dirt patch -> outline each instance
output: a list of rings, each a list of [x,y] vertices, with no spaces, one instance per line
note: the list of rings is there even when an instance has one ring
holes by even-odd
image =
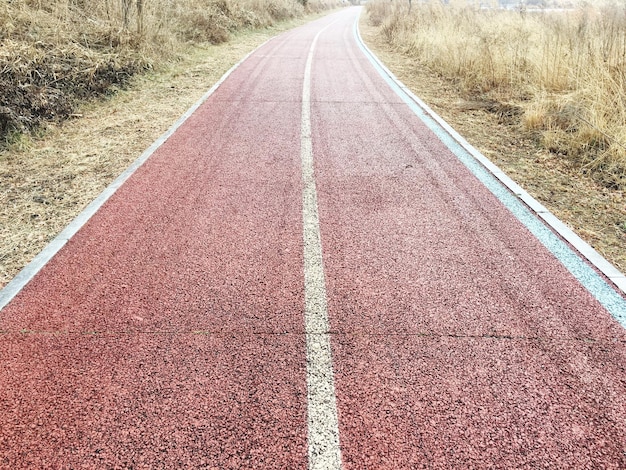
[[[602,186],[561,158],[542,148],[538,142],[538,137],[524,130],[518,119],[510,119],[519,112],[515,106],[507,106],[500,103],[485,103],[467,99],[454,82],[443,79],[416,61],[391,48],[385,41],[378,28],[370,25],[365,12],[360,21],[361,34],[366,43],[401,81],[430,106],[473,145],[544,205],[623,272],[626,272],[626,192]]]
[[[280,32],[312,20],[314,15],[260,31],[235,34],[227,44],[189,47],[176,63],[163,70],[131,78],[126,89],[104,99],[83,105],[74,111],[74,118],[61,124],[49,124],[40,137],[22,135],[8,148],[0,151],[0,288],[5,285],[90,202],[196,101],[234,64],[246,54],[271,37]]]

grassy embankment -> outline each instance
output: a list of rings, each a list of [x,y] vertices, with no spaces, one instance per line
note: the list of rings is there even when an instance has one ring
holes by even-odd
[[[626,9],[614,7],[596,8],[587,7],[568,12],[549,13],[490,10],[432,4],[414,4],[409,12],[408,3],[376,0],[367,5],[368,20],[364,33],[366,40],[403,80],[478,147],[622,270],[626,268]]]
[[[0,136],[10,143],[25,131],[37,130],[45,121],[59,121],[72,116],[78,102],[95,96],[109,93],[119,86],[124,86],[133,75],[176,59],[191,44],[218,44],[226,42],[234,32],[270,27],[278,22],[301,17],[307,12],[322,7],[322,3],[310,3],[305,0],[91,0],[13,0],[0,3]]]
[[[14,0],[0,3],[0,241],[0,288],[4,285],[26,264],[71,220],[238,60],[273,35],[308,20],[330,4],[307,2],[306,6],[295,0],[143,0],[138,12],[137,1],[111,0]]]

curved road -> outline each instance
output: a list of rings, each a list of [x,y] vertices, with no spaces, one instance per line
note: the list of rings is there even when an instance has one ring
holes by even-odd
[[[495,195],[389,85],[360,47],[353,29],[359,10],[351,7],[275,38],[246,59],[0,312],[0,468],[460,468],[626,468],[626,331],[615,318],[626,312],[626,302],[579,259],[561,261],[550,244],[542,240]],[[601,283],[600,293],[582,286]],[[578,275],[570,264],[586,266]]]

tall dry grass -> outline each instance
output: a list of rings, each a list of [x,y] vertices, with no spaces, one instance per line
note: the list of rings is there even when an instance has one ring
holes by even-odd
[[[626,188],[626,8],[615,6],[599,8],[588,7],[568,12],[544,12],[485,10],[447,6],[438,3],[414,4],[409,12],[408,3],[375,0],[367,5],[370,20],[390,44],[415,60],[416,66],[425,66],[456,83],[469,98],[504,104],[504,109],[518,109],[524,131],[536,133],[547,148],[570,159],[573,164],[608,187]],[[500,105],[490,107],[496,111],[503,109]]]
[[[305,13],[331,6],[331,0],[0,0],[0,139],[11,140],[13,135],[38,128],[45,121],[66,119],[71,116],[78,101],[113,91],[118,86],[124,86],[134,74],[172,60],[191,43],[220,43],[228,40],[231,34],[246,29],[256,29],[301,16]]]

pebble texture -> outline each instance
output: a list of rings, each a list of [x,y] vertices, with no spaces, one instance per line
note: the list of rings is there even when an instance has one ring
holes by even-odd
[[[302,85],[307,54],[319,27],[317,23],[286,34],[266,44],[238,68],[207,102],[138,170],[0,314],[0,468],[303,468],[307,467],[306,344],[304,332],[302,194],[300,150]]]
[[[626,468],[626,334],[624,329],[460,162],[387,86],[355,43],[353,25],[359,9],[348,8],[273,40],[254,53],[133,175],[0,314],[0,468],[304,468],[308,467],[306,334],[305,327],[301,146],[302,94],[306,60],[314,38],[322,28],[311,62],[311,132],[342,464],[345,469],[452,468]]]

